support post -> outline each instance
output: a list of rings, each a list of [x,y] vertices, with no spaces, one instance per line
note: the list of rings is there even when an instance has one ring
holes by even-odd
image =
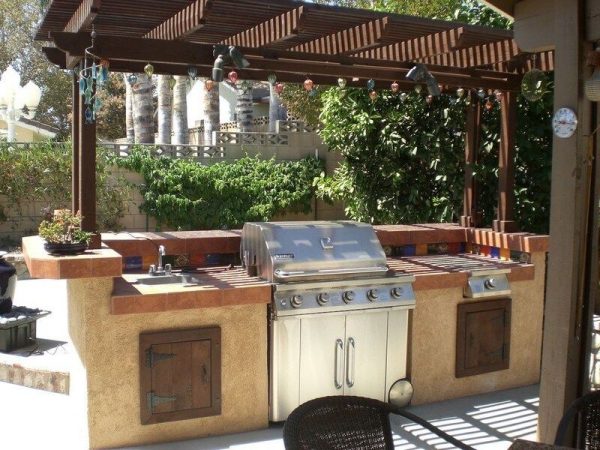
[[[460,225],[464,227],[477,227],[480,223],[480,216],[477,206],[477,182],[474,175],[474,166],[477,161],[477,157],[480,141],[481,104],[475,96],[474,99],[467,108],[466,114],[465,151],[465,169],[463,199],[463,214],[460,219]]]
[[[71,123],[72,129],[72,181],[71,187],[72,205],[71,209],[75,214],[79,209],[79,158],[80,154],[79,147],[79,136],[80,110],[80,99],[79,84],[77,72],[75,69],[73,73],[72,98],[72,119]]]
[[[579,124],[575,134],[568,138],[553,137],[550,227],[548,268],[546,280],[546,295],[540,391],[538,434],[542,442],[551,443],[560,420],[569,404],[582,393],[581,379],[589,374],[582,367],[583,352],[582,343],[584,330],[582,307],[591,300],[583,294],[585,280],[580,275],[585,269],[585,251],[587,243],[585,227],[588,206],[585,201],[585,182],[589,168],[586,161],[587,143],[591,129],[591,115],[590,102],[584,99],[582,91],[583,81],[590,76],[590,71],[585,69],[584,62],[583,16],[584,4],[583,0],[554,0],[554,11],[559,12],[554,16],[555,71],[554,110],[564,107],[572,108],[578,116]],[[565,445],[574,447],[574,441]]]
[[[96,122],[86,123],[85,114],[86,107],[83,96],[79,96],[79,210],[83,216],[82,225],[82,230],[95,233],[89,246],[91,249],[100,248],[101,242],[100,236],[97,232],[96,216]]]
[[[509,233],[518,231],[517,225],[514,219],[514,202],[515,166],[515,137],[517,114],[517,109],[516,94],[512,92],[503,92],[501,99],[501,135],[499,153],[499,159],[498,176],[499,180],[498,193],[498,214],[496,219],[493,224],[494,231],[505,232]]]

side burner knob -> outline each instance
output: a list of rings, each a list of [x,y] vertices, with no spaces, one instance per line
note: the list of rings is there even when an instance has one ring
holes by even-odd
[[[485,280],[484,284],[485,288],[490,289],[494,289],[496,286],[496,280],[493,278],[489,278]]]
[[[379,296],[378,290],[376,289],[372,289],[368,291],[367,294],[368,299],[372,302],[377,300]]]
[[[345,303],[350,303],[355,299],[355,295],[354,291],[345,291],[343,295],[343,299]]]
[[[401,287],[395,287],[391,289],[391,295],[392,297],[397,299],[401,297],[403,293],[403,288]]]
[[[320,293],[317,298],[317,303],[318,301],[319,305],[323,305],[329,302],[329,295],[326,293]]]
[[[297,308],[301,306],[303,301],[303,299],[301,295],[293,295],[290,302],[292,306],[292,307]]]

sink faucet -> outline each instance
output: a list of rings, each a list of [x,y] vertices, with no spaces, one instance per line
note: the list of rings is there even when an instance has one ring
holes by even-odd
[[[158,276],[159,275],[171,275],[171,264],[166,264],[163,268],[163,258],[165,255],[165,248],[163,244],[158,247],[158,266],[150,265],[149,274]]]

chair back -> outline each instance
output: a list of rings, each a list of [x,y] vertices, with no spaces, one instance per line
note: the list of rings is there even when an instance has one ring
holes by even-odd
[[[564,445],[567,437],[567,432],[575,417],[579,416],[580,422],[580,428],[582,431],[582,441],[579,448],[592,449],[596,449],[600,450],[600,391],[593,391],[575,400],[566,411],[559,424],[556,434],[554,444],[557,445]]]
[[[285,448],[289,450],[361,450],[393,450],[394,446],[389,417],[391,410],[390,405],[377,400],[359,397],[347,396],[333,396],[311,400],[301,405],[292,412],[285,423],[283,431]]]

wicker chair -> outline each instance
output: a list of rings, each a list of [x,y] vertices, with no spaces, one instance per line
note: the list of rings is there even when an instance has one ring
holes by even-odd
[[[574,401],[566,411],[559,424],[556,434],[554,444],[557,445],[564,445],[567,438],[567,432],[575,417],[579,415],[582,432],[582,441],[578,448],[593,449],[600,449],[600,391],[593,391],[582,396]]]
[[[470,446],[462,443],[421,418],[401,409],[380,401],[361,397],[347,396],[333,396],[315,399],[302,404],[292,412],[285,423],[283,431],[285,448],[289,450],[379,450],[394,450],[394,445],[389,417],[392,413],[405,417],[429,430],[460,449],[473,450]]]

